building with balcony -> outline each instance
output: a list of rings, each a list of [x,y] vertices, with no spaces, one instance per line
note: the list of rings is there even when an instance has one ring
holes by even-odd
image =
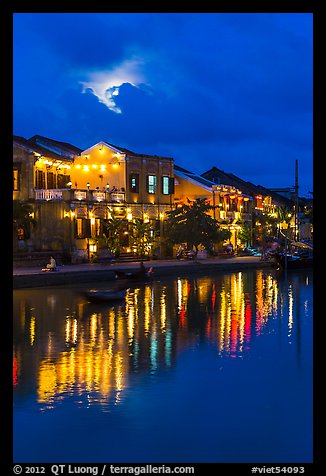
[[[221,227],[231,231],[231,236],[230,241],[235,249],[238,244],[238,232],[241,227],[240,223],[252,227],[252,215],[251,210],[253,201],[251,197],[245,194],[239,189],[233,186],[227,185],[217,185],[212,181],[176,165],[174,165],[175,189],[174,201],[175,205],[186,203],[188,199],[192,201],[201,198],[207,199],[213,208],[210,215],[219,222]]]
[[[38,226],[29,242],[30,249],[74,252],[76,256],[87,259],[91,252],[95,252],[97,239],[103,234],[105,220],[115,217],[125,218],[129,221],[138,218],[150,223],[159,235],[166,212],[173,206],[174,182],[172,158],[151,155],[139,154],[103,141],[99,142],[84,151],[69,144],[37,136],[28,140],[15,135],[13,146],[13,199],[33,204],[33,214]],[[122,233],[122,251],[130,251],[126,229]]]

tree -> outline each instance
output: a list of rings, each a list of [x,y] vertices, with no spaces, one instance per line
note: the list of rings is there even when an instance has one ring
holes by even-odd
[[[238,224],[241,225],[241,228],[238,233],[238,237],[242,243],[244,243],[247,248],[251,243],[252,239],[252,225],[250,224],[248,224],[238,220]]]
[[[20,228],[24,230],[24,235],[26,239],[30,238],[31,230],[36,228],[37,222],[33,217],[33,208],[32,204],[18,200],[13,200],[13,227],[17,237],[17,230]]]
[[[155,240],[155,236],[150,223],[148,222],[143,222],[143,219],[136,218],[130,227],[129,235],[130,239],[130,246],[136,249],[136,253],[141,259],[149,255],[152,246]]]
[[[171,211],[167,212],[166,233],[167,238],[171,243],[176,244],[186,243],[189,248],[195,247],[197,254],[199,245],[203,246],[209,251],[211,251],[215,243],[223,242],[231,236],[231,232],[227,230],[221,230],[218,221],[213,218],[209,215],[209,211],[214,208],[206,199],[197,199],[193,201],[187,199],[187,203]]]
[[[110,218],[104,222],[105,231],[99,241],[99,245],[104,248],[108,248],[117,258],[120,253],[120,238],[121,234],[126,227],[127,221],[125,218],[117,218],[112,211]]]

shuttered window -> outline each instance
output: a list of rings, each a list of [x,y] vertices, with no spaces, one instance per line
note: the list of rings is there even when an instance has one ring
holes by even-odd
[[[134,174],[130,174],[130,191],[133,193],[139,193],[139,174],[132,173]]]
[[[44,189],[45,187],[45,174],[44,172],[40,170],[36,170],[35,173],[35,188],[38,189]]]
[[[163,176],[162,179],[162,194],[167,195],[173,194],[174,192],[174,179],[173,177]]]
[[[91,238],[91,226],[90,219],[82,218],[77,218],[75,221],[75,238],[79,239],[90,238]]]
[[[157,191],[157,176],[155,175],[148,175],[147,178],[147,193],[151,194],[155,194]]]

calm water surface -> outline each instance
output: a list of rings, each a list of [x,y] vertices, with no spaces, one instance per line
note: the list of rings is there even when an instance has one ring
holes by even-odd
[[[305,271],[288,272],[287,276],[269,270],[244,272],[157,280],[149,284],[143,283],[129,289],[125,301],[114,304],[89,304],[81,293],[82,289],[106,286],[86,285],[20,290],[14,291],[14,462],[150,462],[312,462],[312,273]]]

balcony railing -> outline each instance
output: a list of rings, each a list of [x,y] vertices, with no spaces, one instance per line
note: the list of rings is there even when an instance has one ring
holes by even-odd
[[[48,201],[61,200],[70,200],[87,201],[85,200],[100,202],[104,201],[111,202],[125,202],[125,191],[118,191],[110,192],[98,190],[72,189],[36,189],[35,192],[35,199],[38,200]]]
[[[45,201],[54,200],[62,200],[63,198],[63,190],[61,189],[38,189],[40,190],[35,190],[35,199],[38,200],[47,200]]]
[[[124,202],[125,200],[125,192],[112,192],[108,195],[110,195],[110,201],[115,202]]]

